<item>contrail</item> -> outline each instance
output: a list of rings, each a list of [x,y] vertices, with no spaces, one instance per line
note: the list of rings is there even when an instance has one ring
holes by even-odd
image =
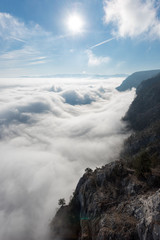
[[[15,40],[18,41],[26,43],[27,42],[23,40],[15,37],[10,37],[10,38]]]
[[[98,46],[102,45],[111,41],[117,38],[114,38],[116,37],[112,38],[111,38],[97,44],[90,47],[90,49],[92,49]]]

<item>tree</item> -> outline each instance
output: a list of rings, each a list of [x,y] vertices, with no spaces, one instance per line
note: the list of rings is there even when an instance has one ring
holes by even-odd
[[[86,168],[85,171],[85,173],[89,174],[93,172],[91,168]]]
[[[58,205],[63,206],[67,203],[66,202],[64,198],[62,198],[58,200]]]

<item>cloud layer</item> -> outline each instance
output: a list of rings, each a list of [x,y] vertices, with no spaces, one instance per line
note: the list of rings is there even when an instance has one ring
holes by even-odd
[[[160,38],[160,20],[158,17],[158,5],[157,1],[153,0],[133,0],[135,1],[129,0],[105,0],[104,3],[105,3],[104,7],[105,13],[105,21],[108,25],[108,23],[112,23],[115,28],[114,29],[113,34],[117,36],[118,37],[132,37],[130,38],[136,37],[142,35],[148,38],[148,37],[153,39]]]
[[[0,101],[1,105],[0,116],[0,147],[1,151],[0,170],[0,179],[1,183],[0,188],[0,221],[1,225],[0,234],[0,239],[11,240],[42,240],[47,239],[48,229],[49,223],[55,212],[59,198],[64,197],[68,200],[85,168],[88,167],[94,168],[113,160],[117,157],[126,136],[124,132],[124,125],[120,120],[126,111],[134,96],[134,92],[119,93],[114,88],[120,83],[122,79],[64,79],[0,79]]]

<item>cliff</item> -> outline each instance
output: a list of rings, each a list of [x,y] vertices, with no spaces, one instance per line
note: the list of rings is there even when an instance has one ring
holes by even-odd
[[[160,164],[160,74],[155,77],[147,80],[143,82],[137,89],[137,96],[132,103],[123,120],[128,122],[128,127],[134,131],[132,135],[126,140],[122,154],[123,158],[128,159],[132,164],[135,158],[143,151],[146,151],[152,163],[152,166],[155,167]]]
[[[120,162],[114,162],[92,172],[86,172],[80,180],[78,184],[72,200],[68,206],[61,207],[57,213],[51,224],[52,228],[52,235],[53,239],[71,240],[71,239],[75,240],[79,239],[84,240],[91,240],[89,239],[97,240],[122,239],[126,240],[133,239],[159,239],[160,229],[160,192],[158,189],[160,186],[160,172],[153,171],[152,174],[146,174],[145,182],[137,178],[134,171],[128,168]]]
[[[140,130],[138,131],[145,129],[156,122],[160,120],[160,74],[159,74],[155,77],[142,82],[140,86],[137,88],[136,92],[137,96],[134,100],[129,109],[125,117],[124,116],[124,120],[128,121],[131,127],[131,129],[136,130]]]
[[[159,96],[160,84],[160,75],[142,83],[137,90],[137,96],[131,105],[124,119],[129,125],[129,129],[135,130],[125,143],[123,151],[121,155],[121,159],[106,165],[93,171],[90,169],[86,169],[85,173],[80,180],[77,186],[72,199],[68,205],[60,208],[51,222],[51,239],[58,240],[114,240],[118,239],[129,240],[160,240],[160,154],[159,135],[160,131],[159,110],[159,106],[160,100]],[[139,117],[140,113],[143,116]]]

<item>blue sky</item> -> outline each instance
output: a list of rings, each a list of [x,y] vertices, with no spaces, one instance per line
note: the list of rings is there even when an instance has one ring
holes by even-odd
[[[138,70],[155,69],[159,69],[160,57],[160,27],[159,10],[160,2],[153,0],[85,0],[78,1],[68,0],[1,0],[0,5],[0,73],[1,77],[38,76],[44,76],[56,74],[84,73],[91,74],[104,74],[131,73]],[[80,29],[72,31],[68,25],[69,19],[74,16],[78,16],[82,24]],[[75,29],[75,24],[73,19],[73,26]]]

